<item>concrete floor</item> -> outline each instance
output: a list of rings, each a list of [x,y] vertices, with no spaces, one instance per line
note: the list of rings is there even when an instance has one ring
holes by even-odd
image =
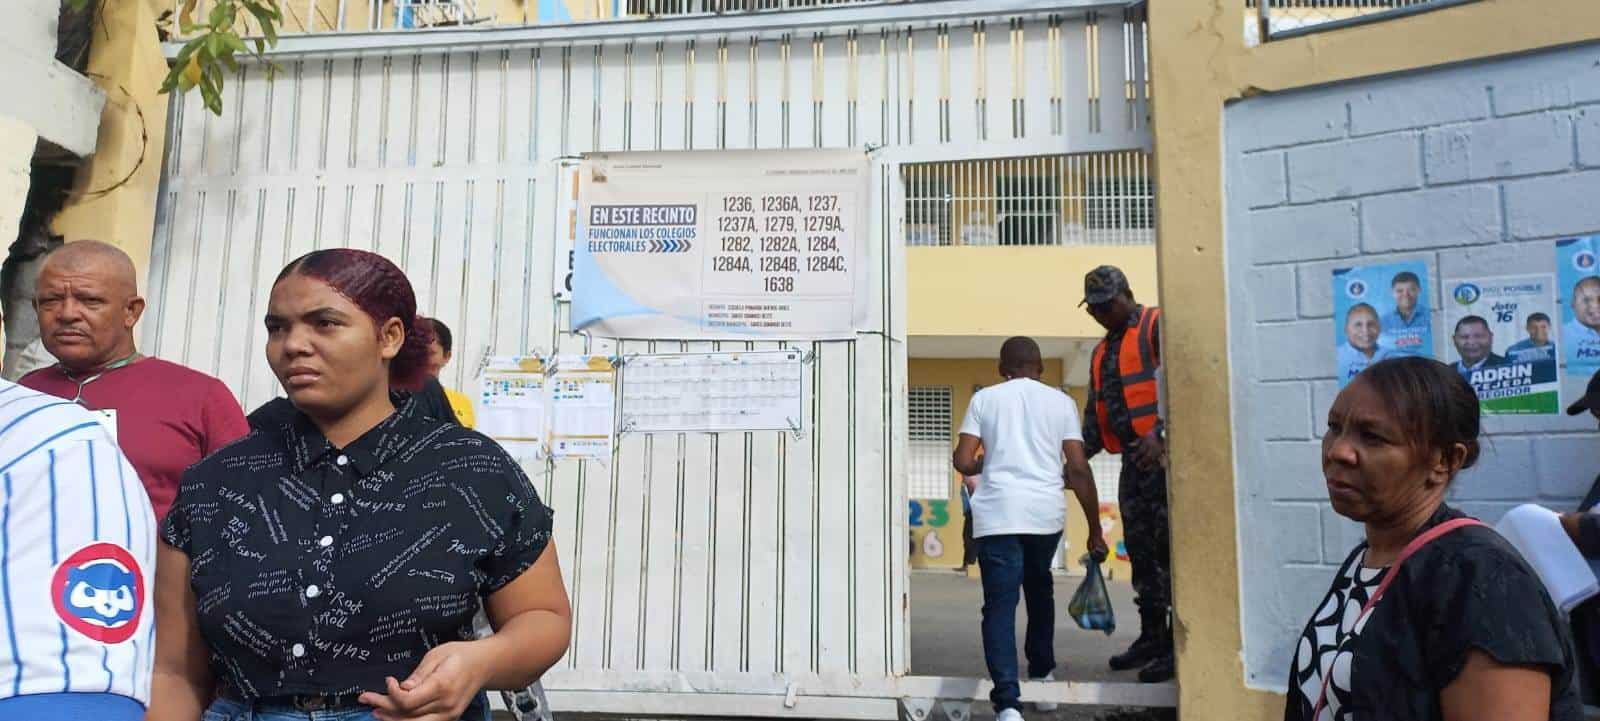
[[[980,632],[982,596],[980,581],[951,570],[913,571],[911,581],[911,675],[987,678]],[[1138,636],[1138,620],[1131,587],[1125,579],[1108,582],[1119,627],[1111,635],[1079,629],[1067,615],[1066,606],[1082,577],[1056,576],[1056,639],[1057,679],[1077,681],[1109,681],[1137,683],[1136,671],[1112,672],[1106,664],[1108,657],[1124,650]],[[1171,709],[1144,710],[1091,707],[1059,710],[1046,714],[1031,710],[1025,711],[1027,721],[1169,721],[1177,718]],[[973,721],[987,721],[995,717],[989,703],[974,702],[971,709]],[[1019,602],[1017,627],[1020,665],[1025,669],[1020,647],[1026,620],[1025,608]],[[495,721],[511,721],[509,712],[495,712]]]
[[[911,674],[916,675],[987,678],[980,630],[982,595],[980,581],[950,570],[913,571],[911,582]],[[1078,681],[1107,681],[1137,683],[1137,671],[1112,672],[1107,665],[1108,658],[1126,649],[1139,634],[1139,623],[1130,583],[1124,580],[1108,581],[1118,626],[1113,635],[1082,630],[1067,616],[1066,607],[1082,578],[1058,575],[1055,582],[1056,608],[1055,621],[1056,679]],[[1138,721],[1176,718],[1172,710],[1137,710],[1102,708],[1061,709],[1049,714],[1025,710],[1028,721]],[[1024,605],[1019,603],[1017,624],[1019,664],[1025,670],[1020,648],[1026,621]],[[972,718],[976,721],[994,718],[990,704],[977,702],[972,705]]]
[[[982,648],[980,627],[982,598],[980,581],[949,570],[921,570],[911,573],[911,674],[962,677],[987,677]],[[1112,635],[1080,629],[1067,615],[1067,604],[1082,578],[1058,575],[1056,579],[1055,647],[1058,667],[1056,677],[1063,680],[1137,682],[1136,671],[1112,672],[1106,664],[1109,657],[1123,651],[1138,636],[1139,624],[1130,584],[1122,580],[1108,581],[1118,627]],[[1018,603],[1017,630],[1019,661],[1025,667],[1020,648],[1026,621],[1024,604]]]

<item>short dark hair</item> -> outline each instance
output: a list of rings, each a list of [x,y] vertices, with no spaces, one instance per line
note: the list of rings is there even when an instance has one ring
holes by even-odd
[[[1473,388],[1452,366],[1429,358],[1407,356],[1381,361],[1368,367],[1357,376],[1357,380],[1369,383],[1410,433],[1407,440],[1419,455],[1446,450],[1457,444],[1465,445],[1467,452],[1458,471],[1472,467],[1479,458],[1480,402]]]
[[[1037,343],[1032,338],[1023,336],[1009,338],[1002,346],[1000,360],[1000,370],[1006,374],[1018,373],[1025,370],[1037,370],[1042,371],[1043,367],[1042,353]]]
[[[453,336],[450,328],[437,318],[429,318],[432,324],[438,341],[445,355],[453,355]]]
[[[1528,315],[1526,322],[1531,323],[1537,321],[1542,321],[1548,324],[1551,320],[1548,315],[1542,312],[1536,312]]]
[[[1408,271],[1402,271],[1394,276],[1391,282],[1391,288],[1403,282],[1409,282],[1420,286],[1420,279],[1414,272]]]
[[[1464,325],[1477,324],[1483,325],[1486,330],[1492,331],[1487,321],[1482,317],[1475,315],[1469,315],[1459,320],[1454,327],[1454,333],[1459,333]]]

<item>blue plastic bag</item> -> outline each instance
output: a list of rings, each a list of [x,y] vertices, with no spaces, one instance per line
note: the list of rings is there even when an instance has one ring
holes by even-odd
[[[1085,556],[1083,560],[1086,567],[1086,575],[1069,602],[1069,614],[1079,627],[1088,630],[1099,630],[1109,635],[1115,631],[1114,611],[1102,572],[1100,563],[1091,556]]]

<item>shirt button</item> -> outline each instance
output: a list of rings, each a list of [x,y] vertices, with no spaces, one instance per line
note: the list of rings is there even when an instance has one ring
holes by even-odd
[[[343,503],[345,499],[344,495],[341,493],[334,493],[329,499],[331,504],[335,505],[339,505]]]
[[[321,590],[319,586],[312,584],[305,589],[305,595],[309,598],[316,598],[321,594]]]
[[[336,464],[340,466],[344,466],[348,464],[349,461],[346,455],[339,455],[336,459]]]
[[[329,547],[333,542],[332,537],[325,535],[319,539],[318,543],[320,547]]]
[[[296,642],[291,648],[291,653],[296,659],[304,656],[306,652],[304,645]]]

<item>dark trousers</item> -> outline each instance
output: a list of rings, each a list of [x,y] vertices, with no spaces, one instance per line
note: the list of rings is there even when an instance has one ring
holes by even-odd
[[[1059,543],[1060,533],[1041,535],[1010,535],[988,536],[976,539],[984,596],[982,611],[982,636],[986,663],[994,686],[991,697],[996,713],[1009,707],[1021,710],[1018,661],[1016,650],[1015,617],[1019,591],[1026,602],[1027,620],[1024,648],[1030,679],[1052,673],[1056,665],[1053,652],[1054,609],[1053,586],[1050,564]]]
[[[1132,583],[1136,596],[1135,600],[1142,618],[1165,620],[1171,605],[1170,538],[1166,473],[1164,468],[1151,471],[1141,470],[1130,456],[1124,455],[1119,482],[1118,500],[1124,527],[1124,541],[1132,570]]]

